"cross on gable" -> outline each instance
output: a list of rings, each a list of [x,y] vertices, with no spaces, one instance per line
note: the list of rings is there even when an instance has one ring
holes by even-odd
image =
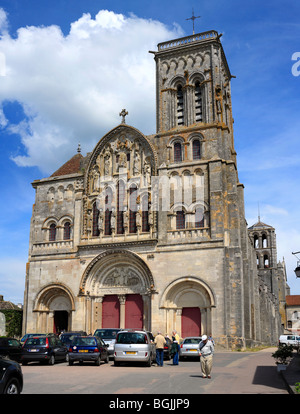
[[[125,118],[128,114],[128,111],[127,113],[126,109],[122,109],[122,110],[119,114],[119,116],[122,116],[122,123],[127,123],[125,122]]]

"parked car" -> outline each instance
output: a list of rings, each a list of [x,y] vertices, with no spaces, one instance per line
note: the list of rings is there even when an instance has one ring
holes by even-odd
[[[293,345],[294,348],[297,349],[300,347],[300,336],[292,334],[288,334],[284,335],[280,335],[279,341],[279,345]]]
[[[172,341],[169,339],[171,338],[165,337],[166,343],[164,347],[164,359],[166,360],[170,360],[171,358],[171,353]]]
[[[152,362],[154,362],[156,358],[156,352],[155,345],[149,333],[145,331],[139,330],[126,330],[118,332],[116,340],[114,355],[114,365],[118,365],[122,362],[143,362],[150,367]]]
[[[73,365],[74,362],[77,361],[82,364],[84,362],[95,362],[95,364],[99,366],[102,360],[107,364],[109,362],[108,345],[106,345],[102,339],[96,336],[78,336],[74,337],[69,347],[69,365]]]
[[[107,351],[108,349],[109,356],[113,356],[114,352],[114,347],[116,340],[117,333],[121,330],[118,328],[104,328],[102,329],[96,329],[94,333],[94,336],[96,336],[102,339],[108,346]]]
[[[200,336],[198,337],[188,337],[184,338],[180,346],[179,358],[182,360],[183,358],[190,357],[198,357],[199,355],[199,345],[201,341],[201,337]]]
[[[82,331],[75,331],[73,332],[65,332],[60,335],[60,339],[62,343],[69,347],[69,346],[73,339],[77,336],[86,336],[87,334],[86,332]]]
[[[68,348],[55,336],[50,335],[48,336],[29,337],[24,344],[22,350],[21,360],[23,365],[25,365],[29,362],[35,361],[42,362],[46,362],[51,365],[58,361],[66,361],[68,358]]]
[[[0,394],[21,394],[23,387],[23,376],[22,372],[21,367],[17,362],[0,356]]]
[[[10,359],[15,361],[20,362],[21,358],[22,351],[22,347],[21,343],[17,339],[9,337],[0,337],[0,355],[8,357]]]
[[[44,336],[47,334],[32,333],[28,333],[24,335],[20,341],[21,343],[22,346],[28,338],[34,336]]]

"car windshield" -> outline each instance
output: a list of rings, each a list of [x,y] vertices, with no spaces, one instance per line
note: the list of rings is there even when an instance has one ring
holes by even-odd
[[[102,329],[104,330],[99,330],[95,332],[95,335],[101,338],[102,339],[115,339],[117,335],[118,331],[119,330]]]
[[[31,338],[28,338],[25,344],[27,346],[33,346],[46,345],[46,337],[41,337],[37,338],[33,337],[29,337]]]
[[[200,338],[189,338],[184,340],[184,344],[199,344],[200,340]]]
[[[143,344],[147,343],[147,337],[145,334],[141,333],[123,332],[124,333],[119,333],[117,337],[117,343],[120,344]]]
[[[97,344],[95,338],[91,337],[75,337],[72,342],[72,345],[75,346],[96,346]]]
[[[78,335],[75,334],[66,334],[62,335],[60,339],[61,339],[62,342],[67,343],[71,343],[73,339]]]

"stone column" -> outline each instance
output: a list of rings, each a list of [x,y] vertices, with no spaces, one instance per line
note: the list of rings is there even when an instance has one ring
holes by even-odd
[[[125,328],[125,309],[126,295],[118,295],[118,297],[120,305],[120,328]]]

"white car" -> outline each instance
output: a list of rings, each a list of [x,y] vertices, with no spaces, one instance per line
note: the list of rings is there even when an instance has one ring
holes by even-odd
[[[300,347],[300,336],[299,336],[292,334],[288,334],[284,335],[281,335],[279,339],[279,345],[293,345],[295,349]]]
[[[181,342],[180,349],[179,358],[182,359],[186,357],[195,357],[199,356],[199,345],[202,339],[199,335],[199,337],[188,337],[184,338],[182,344]]]

